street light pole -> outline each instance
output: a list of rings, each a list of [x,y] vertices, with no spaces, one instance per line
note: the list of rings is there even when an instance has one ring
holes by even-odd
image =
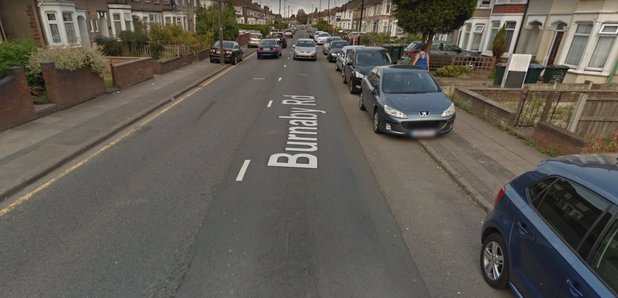
[[[362,0],[361,3],[361,10],[359,23],[358,28],[359,35],[358,38],[358,43],[360,46],[361,40],[361,31],[363,19],[364,7],[364,0]]]
[[[224,66],[225,61],[224,60],[224,55],[225,55],[223,47],[223,36],[222,17],[223,16],[222,9],[222,0],[218,0],[219,12],[218,24],[219,28],[219,40],[220,60],[220,64]]]

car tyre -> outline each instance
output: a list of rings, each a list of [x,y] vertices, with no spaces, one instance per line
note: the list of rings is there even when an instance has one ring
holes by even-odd
[[[380,125],[382,121],[380,115],[376,109],[373,114],[373,119],[372,124],[373,130],[375,134],[381,134],[382,132]]]
[[[496,233],[492,233],[484,240],[480,255],[480,266],[483,277],[490,286],[494,288],[504,288],[508,285],[510,268],[509,257],[506,244],[500,234]]]
[[[234,57],[231,64],[234,65],[236,65],[238,62],[238,58],[239,57],[235,56]]]
[[[352,77],[351,76],[348,82],[349,93],[351,94],[355,94],[354,89],[354,83],[353,83],[354,81]]]
[[[261,59],[262,57],[259,55],[257,55],[257,59]]]
[[[347,76],[346,78],[344,70],[342,70],[343,84],[347,84]]]
[[[361,111],[365,111],[366,109],[364,105],[364,101],[362,93],[361,93],[359,97],[359,108]]]

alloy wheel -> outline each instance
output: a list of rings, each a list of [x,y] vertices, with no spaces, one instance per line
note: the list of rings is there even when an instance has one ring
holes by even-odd
[[[497,280],[502,276],[504,268],[504,254],[502,248],[499,243],[495,241],[491,241],[484,247],[482,264],[484,272],[487,278],[493,280]]]

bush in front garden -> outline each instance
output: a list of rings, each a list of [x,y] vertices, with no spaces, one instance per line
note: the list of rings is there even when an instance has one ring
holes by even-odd
[[[25,67],[31,54],[35,47],[34,41],[30,39],[18,39],[20,40],[9,41],[0,43],[0,78],[6,77],[6,69],[10,67],[20,66]]]
[[[82,47],[76,48],[71,47],[67,48],[57,48],[41,48],[33,52],[28,62],[27,70],[29,75],[41,77],[41,63],[46,62],[54,62],[56,68],[66,70],[76,70],[85,67],[89,67],[92,71],[102,77],[107,61],[100,49],[96,48],[86,48]]]

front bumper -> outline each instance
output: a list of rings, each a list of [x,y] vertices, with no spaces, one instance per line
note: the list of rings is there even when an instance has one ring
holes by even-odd
[[[308,59],[312,60],[316,59],[318,53],[314,52],[309,53],[305,52],[294,52],[294,57],[297,59]]]
[[[385,133],[397,135],[403,135],[413,137],[431,137],[436,135],[440,135],[448,133],[453,130],[456,114],[448,118],[443,118],[438,116],[420,120],[402,119],[393,117],[387,114],[382,110],[379,111],[383,122],[379,125]]]
[[[253,47],[258,47],[258,46],[260,42],[260,40],[251,40],[248,42],[248,46]]]

